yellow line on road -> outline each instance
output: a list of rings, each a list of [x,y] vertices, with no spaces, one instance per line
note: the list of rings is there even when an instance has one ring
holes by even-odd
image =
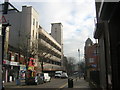
[[[65,84],[59,87],[59,88],[63,88],[69,83],[65,83]]]

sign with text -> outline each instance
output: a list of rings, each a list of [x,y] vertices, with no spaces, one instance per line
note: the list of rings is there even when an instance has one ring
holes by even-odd
[[[21,65],[18,63],[20,62],[10,62],[10,65],[17,66]]]

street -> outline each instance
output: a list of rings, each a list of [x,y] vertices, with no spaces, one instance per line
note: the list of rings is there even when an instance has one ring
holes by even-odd
[[[11,82],[11,85],[10,83],[6,83],[4,84],[5,88],[68,88],[68,79],[54,78],[52,78],[50,82],[45,83],[37,85],[26,85],[23,83],[20,85],[16,85],[16,83],[15,82]],[[80,78],[74,78],[73,81],[73,88],[89,88],[89,86],[88,82],[86,82],[83,78],[79,79]]]

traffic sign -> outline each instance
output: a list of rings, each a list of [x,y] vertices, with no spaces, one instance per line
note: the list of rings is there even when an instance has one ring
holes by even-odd
[[[0,23],[5,24],[3,23],[7,23],[5,16],[2,16],[0,19]]]

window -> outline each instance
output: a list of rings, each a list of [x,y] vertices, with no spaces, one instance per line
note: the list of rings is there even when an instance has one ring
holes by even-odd
[[[37,32],[36,34],[36,40],[37,38]]]
[[[35,19],[33,17],[33,25],[35,25]]]
[[[34,29],[33,31],[33,38],[34,36]]]
[[[57,33],[57,28],[55,28],[55,33]]]
[[[39,33],[39,38],[41,38],[41,35]]]
[[[36,20],[36,29],[38,26],[38,22]]]

